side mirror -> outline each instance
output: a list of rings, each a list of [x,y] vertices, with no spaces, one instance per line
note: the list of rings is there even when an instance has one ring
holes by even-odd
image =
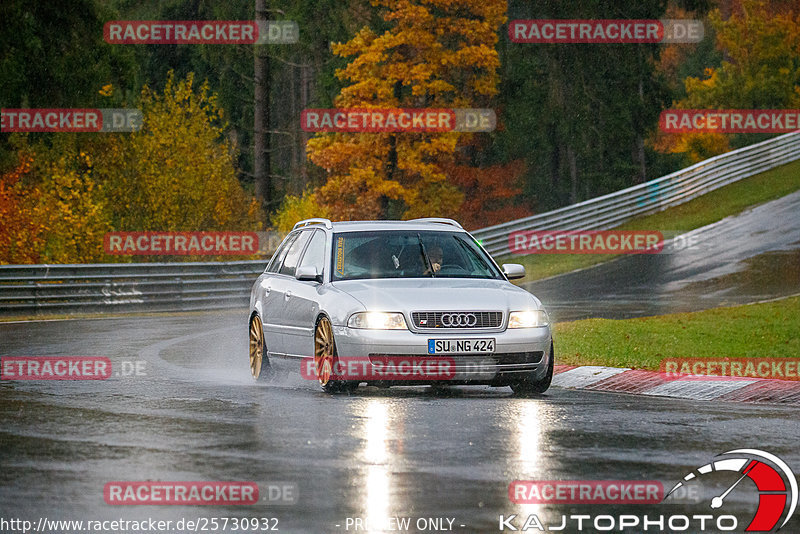
[[[317,270],[315,266],[301,266],[296,269],[296,279],[302,281],[314,281],[320,283],[322,282],[322,276]]]
[[[502,264],[502,270],[505,275],[509,280],[522,278],[526,276],[526,271],[524,266],[520,264],[509,263],[509,264]]]

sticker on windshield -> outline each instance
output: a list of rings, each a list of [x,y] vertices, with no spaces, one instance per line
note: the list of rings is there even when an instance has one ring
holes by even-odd
[[[336,273],[340,276],[344,276],[344,237],[339,237],[337,241],[336,254]]]

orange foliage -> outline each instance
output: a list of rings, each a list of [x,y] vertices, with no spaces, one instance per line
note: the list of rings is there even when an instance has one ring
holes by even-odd
[[[35,206],[41,195],[37,188],[26,188],[22,183],[21,178],[30,172],[33,159],[30,155],[20,155],[18,167],[10,171],[0,175],[0,264],[23,264],[38,263],[44,243],[43,234],[45,227],[37,221]]]
[[[499,0],[373,0],[372,5],[380,8],[389,29],[380,35],[365,26],[351,41],[332,45],[333,54],[353,59],[336,75],[348,84],[334,101],[339,108],[464,108],[485,106],[497,92],[499,59],[496,49],[499,28],[506,19],[506,2]],[[328,172],[328,179],[317,195],[317,201],[337,219],[372,219],[386,216],[387,201],[392,200],[401,207],[402,217],[409,218],[430,214],[442,216],[454,215],[463,200],[463,195],[443,171],[444,165],[452,164],[457,147],[469,138],[470,134],[451,132],[434,134],[409,133],[377,134],[343,133],[318,134],[308,142],[308,159]]]
[[[723,53],[725,58],[720,66],[706,69],[703,77],[687,77],[684,81],[687,96],[678,102],[673,102],[672,108],[691,109],[793,109],[800,106],[800,87],[796,84],[800,77],[800,9],[797,2],[768,2],[764,0],[735,0],[724,5],[724,12],[720,8],[710,11],[708,19],[715,31],[717,48]],[[730,150],[730,135],[704,131],[671,134],[656,133],[650,141],[655,149],[662,152],[685,154],[693,163]],[[670,45],[657,68],[669,78],[676,76],[677,68],[685,55],[687,45]]]
[[[447,172],[452,182],[464,192],[464,201],[457,216],[458,220],[468,231],[524,217],[531,214],[526,207],[513,205],[515,198],[523,192],[519,184],[525,169],[525,163],[521,160],[516,160],[506,164],[480,168],[462,165],[451,165],[447,167]]]
[[[696,50],[698,45],[695,43],[670,43],[661,45],[661,51],[655,65],[656,71],[662,73],[672,90],[676,91],[683,83],[678,74],[680,67],[692,53]],[[697,18],[697,13],[686,10],[670,2],[667,7],[667,10],[663,17],[665,19],[693,19]]]
[[[19,168],[0,177],[0,263],[79,263],[131,261],[130,257],[105,255],[102,238],[109,231],[179,231],[258,230],[262,228],[261,214],[257,201],[243,189],[236,176],[235,146],[225,140],[223,112],[205,83],[197,91],[192,87],[193,75],[177,81],[170,72],[163,94],[145,87],[138,104],[143,111],[143,126],[138,132],[88,136],[60,132],[32,146],[25,137],[19,138],[16,148],[21,158]],[[179,261],[207,260],[211,257],[180,256]],[[112,90],[110,84],[101,90],[107,93]]]

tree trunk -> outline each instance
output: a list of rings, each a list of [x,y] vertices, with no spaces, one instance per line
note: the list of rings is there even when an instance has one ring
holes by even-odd
[[[299,195],[302,191],[302,185],[299,176],[299,168],[301,164],[299,146],[299,132],[300,130],[298,121],[294,120],[290,122],[288,139],[291,146],[290,151],[290,161],[289,190],[295,195]],[[290,88],[289,95],[290,103],[289,107],[290,111],[290,117],[300,117],[300,112],[298,109],[298,101],[301,79],[298,67],[292,66],[288,69],[290,78]]]
[[[300,187],[302,191],[309,185],[308,164],[306,148],[310,136],[308,132],[301,130],[299,131],[300,139],[300,159]],[[301,69],[301,100],[300,104],[302,109],[308,109],[310,100],[309,95],[309,87],[312,81],[311,73],[312,67],[305,64]]]
[[[552,142],[550,153],[550,185],[554,192],[554,197],[559,195],[558,189],[560,180],[560,169],[561,165],[560,156],[560,145],[557,141],[557,130],[554,124],[550,124],[548,127],[549,133],[549,138]]]
[[[570,202],[573,204],[578,202],[578,194],[577,196],[578,184],[577,167],[576,154],[574,149],[571,145],[567,145],[567,155],[569,166],[571,188],[570,191]]]
[[[646,165],[645,150],[643,133],[638,132],[636,136],[636,158],[638,161],[640,169],[639,176],[635,183],[642,183],[646,181],[647,172]],[[643,82],[640,77],[638,88],[640,102],[644,107],[644,97]],[[637,128],[641,128],[641,125],[637,125]]]
[[[271,142],[270,137],[270,61],[265,49],[267,45],[256,45],[254,53],[254,167],[255,193],[258,199],[268,208],[272,200],[271,196],[270,161]],[[255,0],[255,15],[256,21],[263,21],[267,20],[266,0]]]

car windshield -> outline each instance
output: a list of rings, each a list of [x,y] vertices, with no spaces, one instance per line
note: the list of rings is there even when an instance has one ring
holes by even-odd
[[[468,234],[457,232],[429,231],[368,231],[339,233],[334,234],[332,261],[333,280],[396,278],[464,278],[503,279],[502,275],[486,253]]]

